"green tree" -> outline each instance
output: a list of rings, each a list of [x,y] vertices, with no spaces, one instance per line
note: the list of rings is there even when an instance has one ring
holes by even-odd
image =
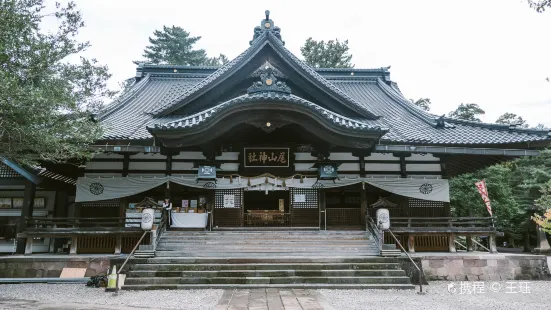
[[[479,116],[484,115],[485,111],[480,108],[477,104],[471,103],[466,103],[468,104],[461,103],[459,107],[456,110],[449,113],[449,117],[464,120],[477,122],[481,122]]]
[[[102,136],[102,130],[98,123],[93,120],[92,113],[100,110],[104,99],[114,96],[114,92],[108,90],[106,83],[110,76],[107,66],[100,66],[95,59],[88,59],[81,57],[78,63],[70,63],[66,61],[67,57],[78,55],[91,45],[87,42],[80,42],[76,39],[79,29],[84,26],[82,16],[72,1],[65,6],[56,3],[55,12],[45,12],[44,0],[20,0],[18,1],[0,1],[0,81],[0,156],[28,164],[34,164],[41,161],[64,162],[70,159],[87,157],[91,155],[88,145]],[[41,22],[45,18],[56,18],[58,27],[56,31],[47,33],[40,31]]]
[[[551,180],[541,189],[541,197],[536,200],[535,203],[540,209],[546,210],[543,216],[535,214],[533,218],[536,223],[541,226],[544,231],[551,234]]]
[[[209,66],[222,66],[228,63],[229,61],[229,60],[225,55],[221,54],[217,57],[213,57],[209,58],[206,60],[204,65]]]
[[[524,119],[516,114],[507,112],[507,113],[502,114],[496,121],[497,124],[514,125],[516,125],[521,128],[528,128],[528,125]]]
[[[427,111],[431,110],[430,109],[431,102],[429,98],[421,98],[417,100],[410,99],[411,102],[415,105],[423,110]]]
[[[528,0],[528,2],[531,8],[535,9],[536,11],[540,13],[544,12],[547,8],[551,8],[551,0]]]
[[[202,38],[199,36],[192,37],[189,32],[180,27],[176,26],[168,27],[164,25],[162,30],[154,30],[153,37],[149,37],[150,45],[145,48],[142,56],[146,59],[139,61],[134,61],[135,64],[142,63],[180,65],[194,66],[213,65],[219,65],[227,62],[227,57],[221,54],[217,57],[208,58],[205,49],[194,49],[194,45]]]
[[[319,68],[351,68],[354,66],[351,62],[352,56],[348,54],[349,50],[348,43],[348,39],[340,43],[338,39],[334,40],[330,40],[327,42],[314,40],[310,37],[300,49],[301,53],[305,60],[305,62],[314,67]]]

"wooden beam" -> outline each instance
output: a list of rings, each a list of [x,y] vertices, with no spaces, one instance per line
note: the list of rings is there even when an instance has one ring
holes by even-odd
[[[131,154],[124,154],[123,163],[123,167],[122,176],[124,177],[128,176],[129,169],[130,155]]]

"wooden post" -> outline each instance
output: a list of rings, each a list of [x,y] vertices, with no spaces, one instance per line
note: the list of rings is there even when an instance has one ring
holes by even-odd
[[[27,237],[26,241],[25,250],[25,255],[30,255],[32,254],[33,238],[31,237]]]
[[[116,243],[114,253],[115,254],[117,255],[122,253],[122,235],[118,234],[120,235],[116,235]]]
[[[489,247],[490,253],[497,253],[497,249],[496,242],[495,234],[490,234],[489,237]]]
[[[473,250],[473,244],[472,237],[471,235],[467,235],[466,237],[467,247],[467,252],[472,252]]]
[[[415,236],[411,234],[408,237],[408,251],[410,254],[414,254],[415,252]]]
[[[452,232],[449,236],[449,252],[452,253],[456,253],[455,238],[455,234],[453,233]]]
[[[75,255],[77,254],[78,242],[78,238],[77,236],[73,236],[71,240],[70,255]]]
[[[36,184],[28,180],[25,180],[25,187],[24,191],[23,204],[22,208],[19,222],[18,233],[24,232],[27,228],[27,218],[31,218],[33,213],[35,193],[36,193]],[[25,242],[26,244],[26,238],[18,238],[17,245],[16,254],[24,254],[26,250]]]
[[[361,209],[361,224],[365,226],[366,224],[368,214],[367,211],[368,207],[367,200],[367,195],[365,185],[365,183],[362,183],[362,187],[360,189]]]

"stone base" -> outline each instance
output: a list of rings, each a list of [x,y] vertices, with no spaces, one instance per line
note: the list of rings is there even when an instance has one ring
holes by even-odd
[[[551,248],[536,248],[532,251],[537,254],[542,254],[551,255]]]
[[[465,281],[487,281],[510,280],[550,280],[551,278],[546,256],[536,255],[514,254],[455,254],[439,255],[435,254],[433,255],[415,255],[421,259],[424,273],[428,280]]]
[[[32,256],[12,256],[0,257],[0,278],[56,278],[60,276],[63,268],[87,268],[84,277],[89,277],[99,275],[106,275],[108,269],[110,265],[110,260],[114,255],[94,256],[88,256],[82,255],[69,257],[68,255],[34,255]]]

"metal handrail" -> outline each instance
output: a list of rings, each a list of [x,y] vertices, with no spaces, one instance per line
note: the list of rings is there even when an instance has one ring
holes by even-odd
[[[366,221],[366,225],[367,229],[371,232],[374,237],[378,250],[379,248],[379,253],[381,252],[382,248],[382,243],[384,243],[384,240],[382,240],[379,228],[377,226],[371,217]]]
[[[419,293],[423,294],[422,283],[422,279],[424,275],[424,274],[421,268],[415,263],[411,257],[404,248],[394,234],[390,229],[387,229],[387,230],[394,239],[399,246],[400,248],[406,255],[418,271],[419,279],[419,283],[420,289]]]
[[[149,231],[144,231],[144,232],[139,240],[123,263],[119,270],[117,270],[116,277],[116,283],[115,292],[118,292],[119,290],[119,276],[124,267],[127,263],[130,258],[131,258],[143,239]]]

